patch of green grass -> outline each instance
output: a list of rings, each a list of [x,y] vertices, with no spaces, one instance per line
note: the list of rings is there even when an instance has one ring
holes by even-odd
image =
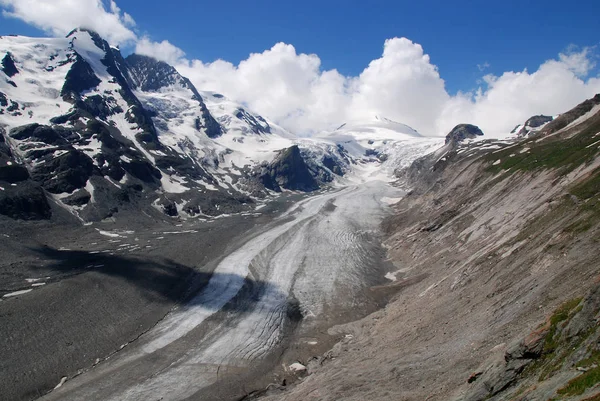
[[[592,173],[589,178],[573,187],[570,191],[570,193],[576,196],[580,199],[585,200],[589,200],[593,198],[597,198],[600,194],[600,168],[596,168]]]
[[[591,176],[574,186],[570,189],[570,193],[578,198],[581,203],[577,206],[582,212],[578,219],[565,228],[565,232],[571,232],[576,234],[589,231],[593,227],[600,221],[600,167],[592,172]]]
[[[578,362],[575,366],[578,367],[587,368],[591,367],[595,365],[600,367],[600,351],[596,350],[593,350],[588,358],[586,358]]]
[[[546,337],[546,343],[551,343],[553,335],[550,334],[555,334],[559,323],[567,321],[571,313],[581,302],[582,298],[578,297],[565,302],[560,307],[556,309],[552,316],[550,318],[550,324],[551,326],[548,334]]]
[[[592,387],[599,383],[600,383],[600,367],[596,367],[591,369],[577,377],[569,381],[566,386],[558,390],[557,393],[560,395],[570,396],[575,395],[580,395],[584,393],[587,389]]]
[[[543,352],[543,358],[532,368],[536,371],[539,371],[538,381],[544,381],[562,367],[567,357],[573,352],[574,348],[570,346],[564,347],[564,351],[558,354],[556,352],[561,344],[562,339],[559,330],[559,325],[564,326],[572,316],[580,310],[579,305],[581,302],[582,298],[575,298],[562,304],[553,314],[550,318],[550,327],[544,339]]]
[[[594,225],[594,221],[585,218],[581,220],[576,220],[576,221],[565,228],[564,231],[567,232],[574,234],[578,234],[586,232],[590,230]]]
[[[579,166],[591,162],[599,152],[598,145],[593,144],[600,139],[594,135],[600,131],[600,122],[596,122],[576,135],[568,139],[550,138],[536,143],[537,138],[530,139],[522,142],[516,146],[511,146],[503,150],[488,154],[484,157],[490,164],[486,170],[492,173],[497,173],[503,170],[518,171],[529,171],[552,168],[561,170],[561,173],[566,174]],[[501,163],[491,165],[499,159]]]

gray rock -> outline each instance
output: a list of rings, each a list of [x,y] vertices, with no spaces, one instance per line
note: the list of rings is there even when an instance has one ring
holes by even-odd
[[[455,126],[446,137],[445,143],[447,144],[451,143],[456,144],[466,139],[473,139],[479,136],[483,136],[484,134],[479,127],[469,124],[460,124]]]

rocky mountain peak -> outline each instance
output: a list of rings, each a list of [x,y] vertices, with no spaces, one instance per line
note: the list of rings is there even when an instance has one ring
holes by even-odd
[[[130,76],[134,87],[143,91],[157,91],[163,87],[179,83],[185,86],[185,81],[179,74],[175,68],[164,62],[160,61],[148,56],[136,54],[132,54],[124,58],[129,68]]]
[[[141,210],[153,212],[157,209],[169,215],[184,219],[247,210],[257,199],[261,199],[271,190],[285,189],[311,191],[345,171],[349,162],[331,142],[306,141],[299,147],[297,138],[284,129],[222,95],[199,91],[170,64],[137,54],[124,58],[118,48],[112,46],[94,31],[79,27],[63,38],[0,37],[0,67],[8,79],[0,84],[0,214],[19,219],[53,219],[58,206],[83,222],[97,221],[123,213],[139,218]]]
[[[462,141],[466,139],[473,139],[479,136],[483,136],[484,134],[479,127],[471,124],[460,124],[455,126],[446,137],[445,144],[457,144]]]
[[[519,137],[525,137],[531,134],[539,131],[545,125],[553,120],[553,116],[540,115],[536,115],[529,118],[524,124],[516,126],[510,134],[515,134]]]

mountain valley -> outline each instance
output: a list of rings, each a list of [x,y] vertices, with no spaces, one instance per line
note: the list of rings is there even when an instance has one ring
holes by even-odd
[[[520,125],[505,139],[490,139],[475,125],[459,124],[445,137],[426,137],[407,125],[380,116],[344,124],[309,137],[300,137],[222,94],[198,88],[171,65],[144,55],[124,55],[92,30],[76,29],[64,38],[0,37],[0,252],[0,399],[21,400],[470,400],[597,400],[600,395],[599,352],[600,286],[600,94],[557,116],[535,115]]]

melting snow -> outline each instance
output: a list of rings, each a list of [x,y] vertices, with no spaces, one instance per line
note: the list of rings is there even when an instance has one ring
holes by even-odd
[[[382,202],[388,204],[388,205],[392,205],[398,203],[403,198],[396,198],[385,197],[381,198],[381,200]]]
[[[95,230],[97,230],[99,234],[110,237],[117,238],[122,237],[120,234],[113,232],[106,231],[98,229]]]
[[[21,290],[5,294],[4,296],[3,294],[3,298],[7,298],[16,296],[28,293],[32,291],[34,289],[27,289],[25,290]]]

